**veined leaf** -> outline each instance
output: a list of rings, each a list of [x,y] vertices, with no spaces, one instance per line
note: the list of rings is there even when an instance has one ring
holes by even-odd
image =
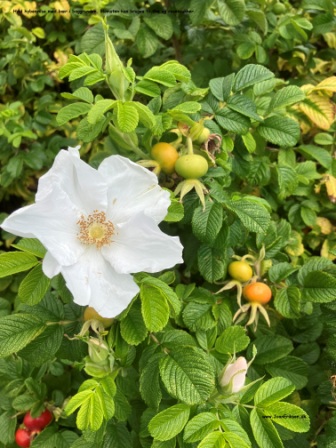
[[[292,431],[299,432],[307,432],[310,427],[310,421],[308,416],[306,412],[302,409],[290,403],[279,402],[273,404],[265,409],[265,415],[271,416],[272,421]]]
[[[264,66],[256,64],[248,64],[241,69],[240,69],[236,75],[235,79],[234,88],[235,91],[239,91],[251,86],[262,81],[264,81],[274,77],[274,74]]]
[[[46,327],[46,325],[41,319],[30,314],[25,314],[13,314],[1,318],[0,325],[0,357],[5,357],[20,350],[44,331]]]
[[[291,394],[295,390],[295,386],[287,379],[281,377],[277,377],[269,380],[260,386],[255,395],[254,400],[255,405],[262,408],[267,407],[281,400]]]
[[[120,130],[127,133],[131,132],[135,130],[138,124],[139,120],[139,116],[138,112],[136,108],[132,102],[127,102],[123,103],[119,100],[117,103],[117,124]]]
[[[174,437],[181,432],[188,421],[190,412],[190,407],[184,404],[177,404],[166,409],[161,412],[153,417],[149,423],[148,428],[150,433],[154,439],[161,441],[165,441],[170,439]]]
[[[215,381],[213,368],[206,358],[202,350],[192,347],[183,347],[179,349],[170,351],[165,358],[160,361],[160,372],[161,378],[166,388],[170,395],[189,405],[200,404],[208,399],[215,385]]]
[[[101,119],[106,112],[110,110],[116,105],[116,101],[114,100],[106,99],[102,99],[92,106],[92,107],[87,116],[87,119],[90,124],[94,124]]]
[[[50,283],[50,278],[46,277],[42,270],[42,266],[43,265],[39,264],[31,270],[20,284],[18,293],[21,301],[27,304],[32,306],[38,304],[42,300],[46,293],[49,287]]]
[[[257,409],[252,409],[250,416],[250,421],[253,433],[254,436],[260,448],[282,448],[284,447],[279,435],[272,422],[271,419],[263,418],[264,417],[261,411]]]
[[[318,127],[324,130],[328,130],[333,122],[335,117],[335,113],[333,104],[327,96],[322,96],[311,94],[299,105],[300,110]]]
[[[219,428],[219,421],[215,414],[208,412],[202,412],[191,419],[187,424],[184,431],[184,437],[183,435],[184,440],[188,443],[197,442],[195,441],[202,440],[209,433]]]
[[[287,86],[276,92],[270,103],[268,110],[272,111],[279,108],[288,106],[304,100],[305,96],[304,92],[298,87],[293,85],[294,86]]]
[[[300,129],[299,124],[295,121],[289,118],[278,115],[276,116],[272,116],[264,120],[264,121],[257,129],[257,131],[262,137],[271,142],[282,147],[288,147],[296,145],[300,135]]]
[[[27,253],[17,252],[9,252],[0,254],[0,278],[28,270],[35,266],[39,263],[35,256],[31,254]]]
[[[229,25],[236,25],[240,23],[244,17],[245,9],[245,4],[243,0],[227,0],[223,1],[218,1],[218,11],[223,20]]]
[[[62,126],[73,119],[85,114],[87,114],[90,109],[91,109],[92,105],[82,102],[78,102],[66,106],[61,109],[58,113],[56,117],[56,120],[59,126]]]

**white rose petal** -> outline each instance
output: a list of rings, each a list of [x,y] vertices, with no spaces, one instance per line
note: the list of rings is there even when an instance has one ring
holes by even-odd
[[[14,212],[3,222],[2,229],[19,236],[39,239],[48,251],[42,265],[45,275],[51,278],[61,272],[77,304],[91,306],[104,317],[113,317],[121,313],[140,290],[130,274],[143,271],[156,272],[172,267],[178,263],[182,263],[182,246],[177,237],[168,236],[159,229],[158,224],[166,215],[170,203],[168,192],[159,187],[157,178],[153,173],[121,156],[112,156],[105,159],[97,170],[80,160],[78,147],[60,151],[49,171],[40,178],[35,203]]]

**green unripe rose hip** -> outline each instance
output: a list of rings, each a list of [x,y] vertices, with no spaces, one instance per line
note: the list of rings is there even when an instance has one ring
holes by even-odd
[[[208,163],[205,158],[200,155],[194,154],[189,154],[180,157],[176,162],[175,167],[175,171],[181,176],[186,179],[195,179],[199,178],[203,176],[207,173],[208,169]]]

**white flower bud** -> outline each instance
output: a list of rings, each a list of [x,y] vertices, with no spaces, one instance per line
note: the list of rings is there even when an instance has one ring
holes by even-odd
[[[235,393],[240,391],[244,386],[246,377],[247,369],[248,368],[246,359],[243,357],[239,357],[236,361],[232,363],[227,365],[224,369],[222,374],[220,378],[220,385],[226,388],[231,393]]]

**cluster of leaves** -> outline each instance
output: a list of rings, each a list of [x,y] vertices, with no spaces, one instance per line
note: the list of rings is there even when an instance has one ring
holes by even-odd
[[[121,154],[135,160],[150,158],[150,149],[156,141],[174,141],[181,123],[190,127],[206,116],[205,126],[222,141],[215,151],[194,145],[212,164],[202,180],[208,191],[204,207],[195,193],[186,194],[182,204],[172,195],[172,204],[162,227],[167,233],[179,235],[184,247],[184,266],[157,276],[137,275],[140,293],[107,332],[93,327],[83,335],[83,309],[75,304],[60,275],[51,280],[43,275],[41,261],[46,251],[37,240],[23,239],[13,244],[14,237],[3,232],[4,243],[17,250],[0,254],[0,382],[1,386],[0,447],[13,448],[14,433],[26,410],[38,413],[47,404],[57,418],[34,440],[32,447],[94,448],[99,447],[207,448],[218,447],[309,447],[311,442],[325,448],[334,443],[333,390],[329,377],[335,373],[336,345],[335,332],[336,266],[335,210],[336,186],[334,99],[336,79],[327,72],[335,66],[333,1],[305,0],[297,7],[289,3],[199,0],[155,2],[82,0],[54,2],[47,8],[40,2],[18,2],[2,12],[3,30],[0,87],[4,99],[1,108],[1,198],[30,200],[40,174],[50,165],[59,148],[79,142],[93,167],[112,154]],[[256,330],[233,323],[232,317],[238,308],[235,289],[215,293],[227,278],[227,267],[233,256],[250,254],[256,261],[263,252],[259,277],[272,288],[274,300],[267,306],[271,328],[261,318]],[[218,384],[224,368],[237,354],[251,360],[245,388],[235,394],[226,393]],[[108,357],[100,362],[88,354],[89,335],[96,333],[108,348]],[[182,178],[160,174],[160,184],[173,190]],[[34,10],[40,6],[40,12],[27,16],[9,11],[20,7]],[[49,8],[67,11],[72,7],[83,12],[55,14]],[[172,9],[191,9],[191,14],[168,13]],[[102,20],[104,8],[116,11]]]

